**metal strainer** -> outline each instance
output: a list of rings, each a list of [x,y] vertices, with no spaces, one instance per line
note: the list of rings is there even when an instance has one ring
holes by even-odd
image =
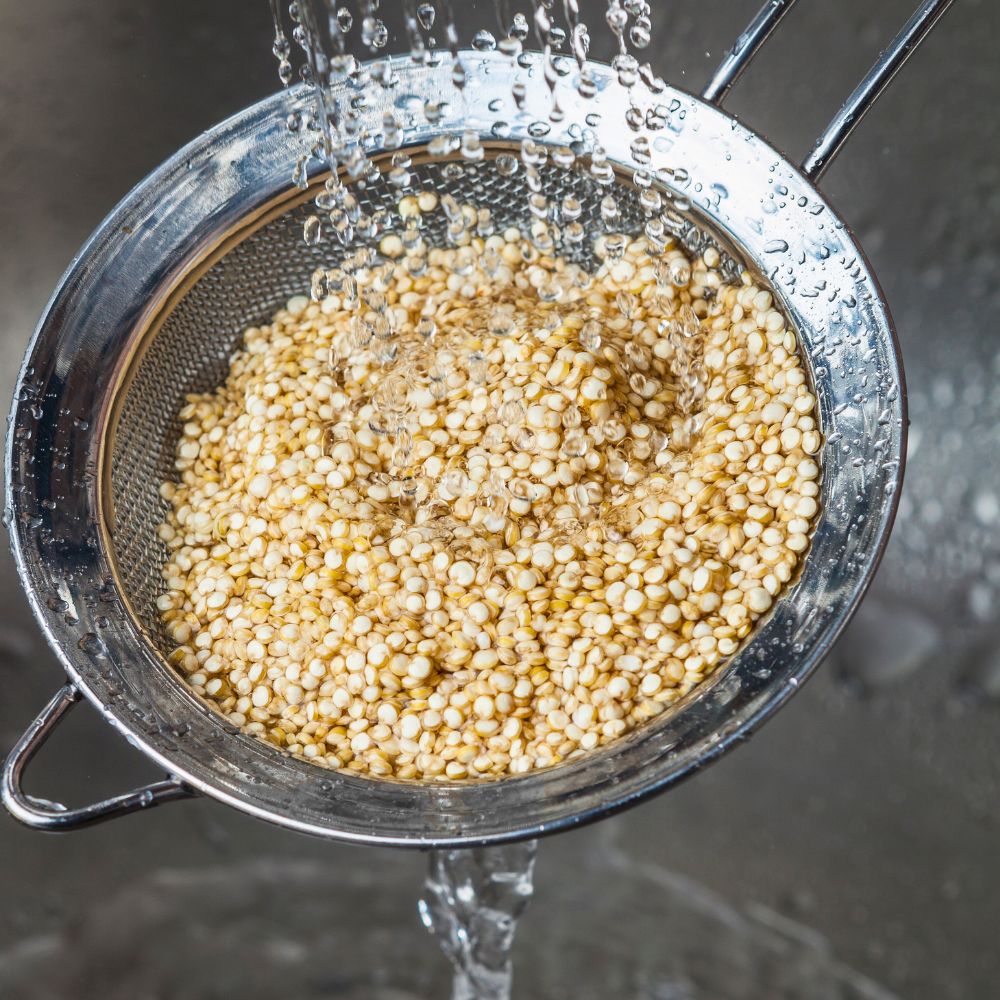
[[[673,169],[664,190],[686,222],[684,239],[696,248],[709,239],[771,286],[801,338],[824,433],[822,512],[802,573],[737,655],[676,707],[612,745],[554,768],[488,783],[418,784],[323,770],[241,733],[196,698],[167,663],[155,605],[164,553],[155,531],[165,509],[157,487],[170,477],[183,396],[219,384],[242,331],[309,286],[310,274],[331,252],[302,242],[302,219],[321,176],[304,193],[289,182],[301,145],[284,125],[291,111],[307,112],[312,96],[300,87],[274,95],[202,135],[135,188],[105,221],[70,266],[38,327],[19,378],[7,443],[7,515],[15,558],[33,609],[70,679],[8,756],[3,775],[3,802],[16,817],[33,827],[62,831],[198,791],[295,830],[352,841],[427,847],[492,843],[567,828],[625,807],[686,777],[744,738],[787,699],[827,652],[871,580],[893,519],[904,451],[906,403],[890,317],[862,250],[813,182],[871,101],[949,2],[925,2],[855,94],[801,171],[754,133],[714,106],[791,3],[768,3],[700,98],[672,88],[640,97],[663,107],[663,128],[651,133],[652,167]],[[523,179],[498,173],[491,157],[515,146],[548,111],[546,88],[530,88],[523,109],[509,100],[515,68],[501,55],[465,51],[466,91],[431,129],[421,112],[426,99],[452,93],[449,66],[417,66],[408,58],[391,60],[396,86],[368,88],[362,112],[375,135],[387,110],[394,110],[421,184],[490,208],[498,225],[526,223]],[[132,743],[169,772],[169,780],[78,810],[29,797],[20,788],[24,766],[60,718],[83,694]],[[597,96],[572,108],[540,143],[602,145],[617,172],[624,229],[640,230],[644,219],[629,183],[633,134],[622,126],[628,104],[608,68],[594,65]],[[425,155],[431,137],[478,130],[487,149],[485,161],[446,164]],[[547,177],[551,194],[574,193],[594,219],[603,190],[586,174],[558,170]],[[364,193],[368,210],[393,207],[394,194],[378,184]],[[538,57],[519,73],[542,74]]]

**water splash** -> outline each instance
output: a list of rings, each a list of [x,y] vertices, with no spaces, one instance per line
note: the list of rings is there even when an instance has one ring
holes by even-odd
[[[528,841],[502,847],[436,851],[431,854],[423,895],[419,903],[420,917],[454,967],[452,1000],[510,1000],[512,978],[512,946],[518,918],[531,900],[537,841]]]

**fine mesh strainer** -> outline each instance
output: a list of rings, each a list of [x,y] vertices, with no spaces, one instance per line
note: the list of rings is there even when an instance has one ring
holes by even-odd
[[[871,579],[892,523],[904,450],[906,401],[889,313],[860,247],[813,183],[863,113],[950,1],[925,2],[850,99],[801,170],[716,105],[791,3],[768,2],[700,98],[669,87],[638,99],[663,106],[663,127],[651,133],[652,167],[673,170],[662,188],[683,220],[683,239],[695,250],[710,240],[727,254],[734,270],[745,267],[769,284],[800,336],[824,433],[822,511],[802,573],[737,655],[670,711],[610,746],[547,770],[486,783],[418,784],[323,770],[242,733],[200,701],[167,664],[155,607],[164,552],[154,530],[165,512],[157,487],[170,476],[183,396],[219,384],[242,331],[309,287],[310,274],[332,251],[302,241],[302,221],[322,175],[304,193],[289,182],[301,145],[284,125],[290,112],[308,112],[312,96],[300,87],[276,94],[199,137],[134,189],[106,220],[72,263],[39,325],[21,372],[7,439],[7,513],[15,559],[36,615],[70,678],[9,755],[3,773],[3,802],[18,819],[37,828],[62,831],[198,792],[301,832],[361,842],[430,847],[494,843],[564,829],[625,807],[688,776],[746,736],[788,698],[828,651]],[[426,100],[453,93],[449,65],[419,66],[408,58],[391,60],[394,87],[369,86],[359,107],[373,136],[390,108],[402,122],[403,148],[412,155],[420,184],[490,208],[498,225],[526,224],[524,180],[499,174],[492,158],[517,145],[548,112],[546,88],[530,88],[522,109],[509,99],[517,73],[541,76],[540,56],[517,69],[503,55],[465,51],[466,88],[432,129],[421,112]],[[57,722],[83,694],[127,739],[168,771],[167,781],[75,810],[28,796],[20,787],[24,766]],[[629,101],[607,67],[592,66],[598,94],[574,107],[540,142],[585,150],[600,144],[617,171],[624,230],[641,231],[644,219],[630,185],[632,133],[622,125]],[[445,162],[425,155],[433,135],[478,131],[487,150],[483,162]],[[585,171],[554,170],[545,177],[549,195],[575,194],[593,219],[604,192]],[[368,209],[392,208],[397,194],[379,184],[362,193]]]

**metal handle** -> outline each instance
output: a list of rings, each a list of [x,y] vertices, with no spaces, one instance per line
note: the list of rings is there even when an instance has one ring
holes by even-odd
[[[951,5],[954,0],[924,0],[884,51],[830,122],[801,166],[803,173],[814,183],[820,178],[852,132],[927,34]],[[726,56],[701,94],[704,99],[718,106],[796,0],[768,0]]]
[[[60,720],[80,699],[80,692],[71,684],[66,684],[44,708],[11,751],[3,764],[1,797],[5,807],[17,820],[32,828],[52,832],[65,832],[174,800],[193,796],[193,792],[176,778],[171,778],[86,806],[70,809],[59,803],[28,796],[21,787],[23,772],[32,758],[45,742]]]
[[[934,25],[951,5],[954,0],[924,0],[855,89],[818,139],[812,151],[803,162],[801,168],[807,177],[814,182],[820,178],[851,133]]]
[[[784,16],[790,11],[796,0],[767,0],[747,28],[737,39],[702,92],[703,99],[720,107],[725,97]]]

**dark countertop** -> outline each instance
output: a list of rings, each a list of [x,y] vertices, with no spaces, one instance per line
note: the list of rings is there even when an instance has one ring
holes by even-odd
[[[723,963],[741,946],[785,969],[818,956],[857,992],[778,985],[779,975],[735,970],[725,997],[874,996],[938,1000],[994,996],[1000,964],[994,939],[1000,887],[1000,649],[995,622],[1000,592],[1000,405],[992,387],[1000,368],[1000,81],[995,52],[1000,5],[960,0],[857,133],[822,184],[867,249],[894,313],[906,362],[913,426],[907,484],[893,541],[872,593],[845,638],[806,689],[748,744],[679,790],[602,825],[541,845],[538,900],[525,919],[520,950],[526,954],[549,935],[554,949],[586,920],[567,898],[567,884],[601,913],[609,879],[627,869],[636,897],[635,937],[668,950],[683,939],[687,964]],[[187,997],[272,995],[271,976],[297,996],[338,995],[335,978],[304,985],[302,941],[311,949],[430,948],[412,907],[424,863],[420,856],[329,845],[273,829],[211,802],[195,800],[64,837],[30,833],[0,815],[0,995],[7,997]],[[0,396],[8,399],[32,327],[75,249],[127,189],[195,133],[277,87],[264,0],[154,3],[0,0]],[[782,148],[801,154],[911,8],[912,0],[845,1],[797,7],[741,83],[728,105]],[[32,771],[32,791],[78,803],[153,778],[155,772],[85,707],[64,726]],[[0,555],[0,747],[8,748],[61,681],[61,670],[32,620],[5,547]],[[672,0],[650,50],[657,70],[672,82],[697,90],[756,7],[756,0]],[[321,893],[327,913],[357,915],[335,943],[310,937],[317,913],[286,898],[296,888]],[[260,976],[244,982],[225,963],[241,952],[223,930],[248,909],[262,914],[243,928],[262,943],[231,962],[260,962]],[[637,997],[717,996],[651,987]],[[402,931],[387,941],[382,909],[388,903]],[[64,975],[61,988],[47,985],[54,966]],[[211,990],[201,971],[219,962]],[[526,972],[520,995],[532,996]]]

